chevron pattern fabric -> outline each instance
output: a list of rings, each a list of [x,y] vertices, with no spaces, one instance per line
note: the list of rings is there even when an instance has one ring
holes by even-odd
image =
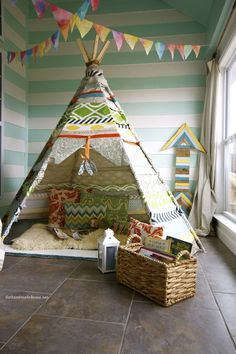
[[[97,204],[91,205],[90,206],[82,203],[74,203],[66,202],[68,203],[64,203],[65,215],[65,225],[63,225],[67,228],[74,229],[85,229],[90,227],[91,221],[91,220],[95,218],[99,220],[104,219],[106,215],[106,211],[107,207],[104,205]]]

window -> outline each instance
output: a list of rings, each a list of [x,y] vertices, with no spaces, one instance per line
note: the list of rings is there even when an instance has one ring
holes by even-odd
[[[236,55],[227,67],[225,71],[225,84],[226,94],[225,101],[226,105],[225,114],[225,128],[224,151],[225,173],[224,177],[225,183],[225,204],[224,208],[227,213],[236,221]]]

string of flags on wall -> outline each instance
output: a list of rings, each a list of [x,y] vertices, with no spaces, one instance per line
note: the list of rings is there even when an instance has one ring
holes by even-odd
[[[196,58],[197,58],[203,45],[187,44],[164,43],[160,41],[154,41],[133,35],[117,31],[97,23],[85,19],[90,6],[91,6],[93,11],[96,11],[99,5],[99,0],[85,0],[83,3],[74,14],[51,3],[46,0],[32,0],[32,3],[35,9],[38,18],[42,18],[48,8],[50,9],[59,29],[54,32],[51,36],[30,48],[19,51],[7,51],[7,61],[10,63],[17,59],[18,59],[23,65],[26,59],[28,61],[32,56],[35,62],[38,56],[42,57],[52,48],[58,49],[60,37],[61,34],[66,42],[68,38],[69,32],[73,32],[75,28],[77,28],[82,38],[89,33],[92,28],[93,28],[103,43],[105,41],[111,32],[118,51],[120,51],[124,42],[127,43],[131,50],[133,50],[138,42],[141,43],[147,55],[148,55],[153,47],[153,45],[160,61],[163,57],[165,50],[168,50],[173,61],[176,50],[185,61],[193,51]],[[17,0],[11,0],[12,4],[16,5]]]

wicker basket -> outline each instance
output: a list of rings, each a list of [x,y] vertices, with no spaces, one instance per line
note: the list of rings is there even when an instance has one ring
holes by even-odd
[[[165,306],[169,306],[183,300],[194,296],[196,285],[196,277],[197,261],[196,257],[191,256],[188,251],[181,251],[177,256],[175,261],[171,262],[164,262],[157,260],[153,260],[137,253],[142,245],[140,236],[134,235],[127,241],[127,245],[119,247],[117,257],[117,280],[121,283],[129,287],[154,301],[159,304]],[[129,243],[134,236],[140,238],[140,243]],[[183,255],[187,255],[189,259],[179,260]]]

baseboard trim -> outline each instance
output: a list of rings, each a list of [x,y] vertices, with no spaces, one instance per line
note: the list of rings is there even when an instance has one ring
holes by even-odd
[[[216,233],[219,238],[229,249],[235,256],[236,254],[236,224],[229,220],[228,218],[221,214],[216,214],[214,217],[215,221],[216,231]]]

